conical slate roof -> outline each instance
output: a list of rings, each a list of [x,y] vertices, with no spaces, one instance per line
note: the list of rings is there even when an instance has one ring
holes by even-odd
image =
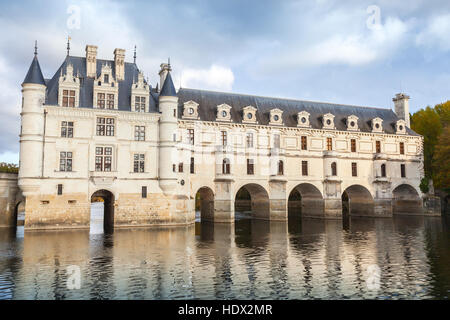
[[[45,85],[45,81],[41,71],[41,69],[36,55],[35,55],[29,69],[27,74],[23,82],[23,84],[28,83],[40,84]]]
[[[172,80],[170,72],[168,72],[160,93],[160,96],[177,96],[177,94]]]

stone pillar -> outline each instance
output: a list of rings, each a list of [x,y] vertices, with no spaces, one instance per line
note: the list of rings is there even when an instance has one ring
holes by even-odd
[[[288,195],[286,193],[286,179],[274,177],[269,181],[270,195],[270,221],[287,221],[288,217],[287,202]],[[255,207],[255,211],[257,210]]]
[[[393,207],[392,200],[390,192],[390,182],[385,178],[378,178],[372,182],[375,188],[374,208],[373,212],[374,216],[379,217],[392,217],[393,213]]]
[[[230,223],[234,222],[234,196],[232,188],[232,184],[233,180],[224,178],[225,179],[215,179],[215,186],[214,211],[214,222],[226,222]]]
[[[16,195],[18,190],[17,181],[17,174],[13,173],[0,173],[0,227],[13,227],[16,225],[16,221],[17,217],[15,215]]]
[[[324,218],[335,219],[342,219],[342,210],[341,187],[341,180],[329,178],[324,181]]]

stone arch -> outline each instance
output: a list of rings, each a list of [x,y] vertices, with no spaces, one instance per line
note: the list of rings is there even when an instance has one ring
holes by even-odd
[[[312,184],[308,183],[302,183],[297,185],[293,188],[289,194],[288,201],[288,217],[291,218],[300,216],[307,217],[316,217],[324,215],[324,202],[323,197],[321,191],[317,187]]]
[[[199,208],[200,214],[200,221],[214,221],[214,192],[210,187],[204,186],[199,188],[195,196],[195,208],[196,212]]]
[[[392,190],[393,212],[395,214],[422,214],[423,210],[423,205],[422,200],[417,190],[412,186],[408,184],[401,184],[396,187]]]
[[[342,200],[343,214],[348,214],[352,216],[374,216],[374,200],[372,195],[370,191],[365,187],[361,185],[356,184],[348,187],[345,190],[342,194]]]
[[[94,192],[91,196],[91,203],[96,201],[99,198],[103,199],[103,231],[106,233],[112,233],[114,229],[114,206],[115,198],[114,194],[110,191],[105,189],[101,189]],[[92,223],[92,218],[91,221]]]
[[[251,213],[251,218],[259,219],[270,220],[270,205],[269,194],[264,187],[258,184],[253,183],[249,183],[242,186],[238,189],[234,197],[235,201],[235,212],[242,212],[242,206],[237,201],[243,199],[238,199],[238,196],[243,194],[248,196],[251,199],[244,199],[249,201],[247,207]]]
[[[14,226],[15,227],[24,226],[25,224],[25,215],[21,216],[20,213],[21,205],[23,209],[23,212],[25,212],[25,200],[23,199],[19,200],[14,207],[14,213],[13,217],[14,221],[13,220]]]

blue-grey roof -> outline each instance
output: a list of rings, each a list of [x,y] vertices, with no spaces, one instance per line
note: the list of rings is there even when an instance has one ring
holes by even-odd
[[[72,63],[73,69],[73,74],[80,77],[80,96],[79,107],[86,108],[93,108],[93,97],[94,79],[86,76],[86,57],[81,57],[67,56],[52,78],[47,83],[47,91],[46,104],[57,105],[58,101],[59,77],[61,73],[65,74],[67,65]],[[118,98],[118,106],[119,110],[127,111],[131,111],[131,88],[134,81],[137,81],[139,71],[135,63],[131,63],[125,62],[125,69],[124,80],[118,82],[119,89]],[[113,75],[115,78],[115,72],[114,61],[108,60],[97,59],[97,77],[101,74],[102,65],[107,64],[112,66]],[[150,95],[149,112],[158,112],[157,97],[154,93]],[[151,87],[149,86],[150,93],[152,93]]]
[[[348,116],[353,115],[358,116],[358,126],[361,131],[366,132],[372,132],[371,120],[377,117],[383,119],[383,129],[385,133],[395,133],[395,123],[399,119],[395,113],[390,109],[345,105],[329,103],[306,101],[266,97],[202,90],[181,88],[178,93],[179,101],[179,110],[178,115],[182,116],[183,104],[188,101],[192,100],[199,104],[198,109],[200,120],[207,121],[216,121],[217,106],[224,103],[231,106],[231,118],[234,123],[241,123],[243,116],[243,108],[247,106],[252,106],[257,108],[256,116],[258,124],[269,125],[270,110],[277,108],[283,111],[282,117],[284,125],[288,127],[297,127],[297,114],[301,111],[307,111],[310,115],[310,123],[312,128],[320,129],[323,127],[322,120],[323,115],[330,113],[334,115],[336,129],[341,130],[347,130],[347,126],[346,121]],[[408,128],[407,129],[408,134],[417,135],[415,132]]]
[[[166,77],[160,93],[160,96],[177,96],[177,95],[172,79],[170,72],[169,70]]]
[[[29,83],[40,84],[45,85],[46,84],[36,55],[35,55],[33,59],[23,83]]]

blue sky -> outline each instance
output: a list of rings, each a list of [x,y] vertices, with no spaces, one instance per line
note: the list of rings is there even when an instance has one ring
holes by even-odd
[[[71,55],[84,56],[86,43],[98,45],[98,58],[112,59],[114,48],[126,48],[126,61],[132,61],[133,49],[137,45],[137,63],[154,86],[158,80],[159,64],[170,56],[176,86],[206,89],[338,103],[393,108],[392,97],[401,90],[411,96],[411,112],[450,99],[450,2],[446,0],[377,1],[351,0],[342,1],[320,0],[298,1],[237,0],[217,1],[77,1],[26,1],[0,2],[0,162],[18,162],[20,119],[21,85],[33,56],[34,40],[38,40],[40,65],[46,78],[50,78],[66,56],[66,38],[71,35]]]

